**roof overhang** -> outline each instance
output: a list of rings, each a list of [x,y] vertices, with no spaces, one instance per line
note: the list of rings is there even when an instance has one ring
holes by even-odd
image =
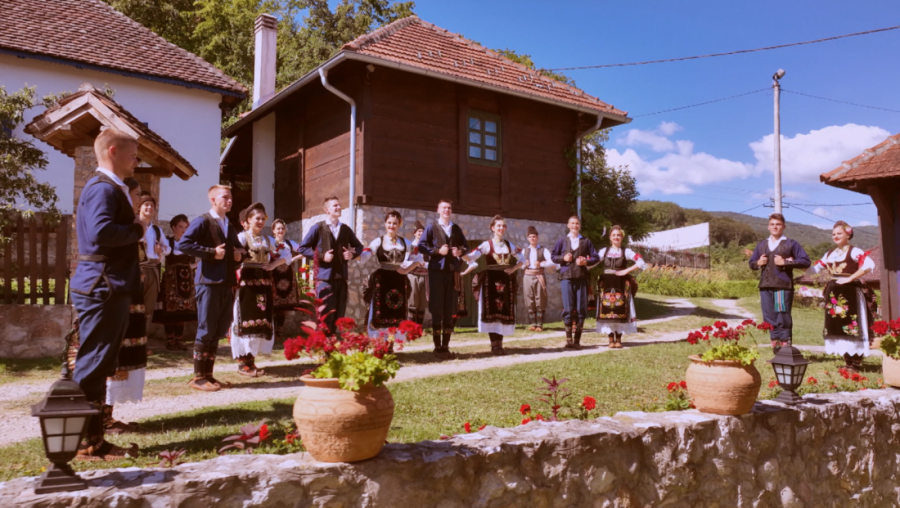
[[[520,97],[529,100],[545,103],[591,115],[598,116],[602,115],[603,119],[600,128],[604,129],[629,123],[633,120],[626,116],[616,115],[604,110],[591,108],[571,103],[566,101],[556,100],[474,80],[367,55],[351,51],[343,50],[333,57],[276,94],[267,101],[233,124],[223,131],[223,137],[230,138],[243,128],[270,113],[284,99],[311,82],[319,80],[319,69],[327,70],[346,60],[357,61],[426,76],[446,81],[456,82],[464,85],[493,91],[498,93]]]

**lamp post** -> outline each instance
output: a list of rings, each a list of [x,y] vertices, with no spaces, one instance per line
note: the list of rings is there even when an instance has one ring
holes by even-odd
[[[779,385],[784,390],[776,397],[775,401],[790,405],[800,404],[803,400],[795,391],[802,383],[807,367],[810,362],[804,358],[800,350],[790,345],[785,345],[778,350],[774,358],[768,361],[773,367]]]
[[[780,80],[785,74],[784,69],[779,69],[773,76],[774,114],[774,143],[775,181],[774,192],[775,196],[774,201],[774,213],[782,214],[782,194],[781,171],[780,127]]]
[[[93,407],[87,400],[79,385],[67,377],[67,369],[64,365],[62,377],[54,383],[43,400],[32,406],[32,415],[40,419],[42,437],[46,456],[53,464],[40,478],[35,488],[35,494],[80,490],[87,488],[85,482],[76,474],[68,463],[75,457],[90,418],[99,414],[99,410]]]

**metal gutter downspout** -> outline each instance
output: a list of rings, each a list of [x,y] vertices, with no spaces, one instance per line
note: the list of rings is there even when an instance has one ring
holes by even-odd
[[[596,123],[592,127],[578,135],[576,138],[576,172],[578,180],[577,209],[577,215],[579,219],[582,219],[582,193],[581,178],[583,171],[581,160],[581,145],[584,137],[598,130],[605,116],[598,112]]]
[[[328,67],[320,67],[318,71],[323,87],[350,104],[351,109],[350,122],[350,166],[349,170],[350,176],[349,187],[351,228],[355,233],[356,219],[356,137],[356,117],[357,107],[355,101],[351,98],[331,85],[327,80]]]

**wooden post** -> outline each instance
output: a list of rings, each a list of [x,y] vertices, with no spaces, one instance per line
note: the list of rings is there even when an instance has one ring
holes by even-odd
[[[68,269],[70,262],[67,255],[68,251],[68,242],[67,233],[69,232],[68,217],[64,215],[59,222],[56,229],[56,272],[54,277],[55,281],[55,298],[54,303],[57,305],[62,305],[66,303],[66,292]]]
[[[898,272],[900,272],[900,236],[900,221],[898,221],[898,201],[896,195],[896,189],[872,186],[866,190],[877,207],[881,237],[881,242],[883,263],[881,279],[881,306],[882,318],[886,320],[892,320],[900,318],[900,287],[898,287]]]
[[[29,240],[29,259],[28,276],[30,284],[30,294],[29,303],[33,305],[37,305],[38,289],[38,284],[37,253],[37,217],[33,216],[29,220],[28,234]]]
[[[12,290],[12,241],[5,243],[4,250],[4,291],[2,303],[6,304],[13,303]],[[8,224],[3,227],[3,236],[8,238],[12,235],[12,231],[10,225]]]
[[[25,244],[24,233],[25,235],[24,220],[20,214],[17,218],[17,229],[16,238],[17,254],[16,259],[18,274],[17,280],[18,284],[16,300],[16,303],[20,304],[24,304],[25,284],[25,272],[24,268],[25,262],[25,255],[24,248]]]
[[[48,242],[49,244],[49,228],[44,216],[42,216],[40,229],[41,233],[41,256],[40,269],[42,284],[42,299],[41,304],[45,305],[49,305],[51,295],[49,283]]]

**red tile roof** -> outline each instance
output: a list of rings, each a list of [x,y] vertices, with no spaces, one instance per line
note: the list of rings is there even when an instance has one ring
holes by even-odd
[[[868,149],[858,156],[843,163],[841,167],[827,173],[820,175],[820,180],[827,184],[843,188],[856,187],[860,182],[879,179],[900,177],[900,133],[889,137],[884,141],[874,147]]]
[[[168,42],[145,27],[118,12],[101,0],[2,0],[2,14],[0,18],[0,52],[40,56],[87,64],[101,68],[137,74],[146,79],[161,78],[215,90],[226,95],[242,98],[247,94],[246,88],[237,81],[201,58]]]
[[[422,20],[415,16],[410,16],[385,26],[344,45],[342,49],[435,72],[480,82],[518,92],[564,102],[626,118],[627,112],[615,108],[573,86],[542,76],[536,72],[472,41]]]

